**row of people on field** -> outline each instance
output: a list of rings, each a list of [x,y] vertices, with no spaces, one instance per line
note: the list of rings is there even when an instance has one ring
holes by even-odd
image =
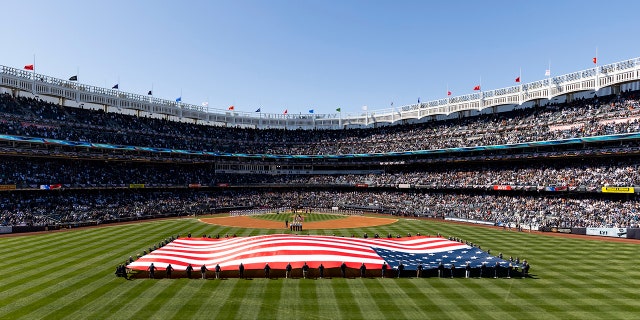
[[[446,266],[440,262],[437,269],[437,278],[449,278],[459,277],[458,270],[464,270],[464,278],[470,278],[474,277],[483,278],[511,278],[516,276],[529,277],[530,265],[525,259],[520,269],[512,263],[505,267],[501,266],[497,261],[492,267],[484,263],[479,267],[473,267],[468,263],[458,268],[454,263]],[[412,276],[405,271],[405,266],[401,263],[393,270],[384,262],[381,267],[380,272],[380,278],[393,277],[409,277]],[[216,279],[222,279],[222,269],[219,264],[216,264],[213,270],[209,270],[206,265],[202,265],[198,268],[202,279],[207,279],[209,271],[213,271]],[[300,268],[300,276],[304,279],[311,277],[310,267],[305,262]],[[116,270],[116,276],[128,278],[128,272],[125,264],[120,264]],[[420,278],[428,275],[422,264],[418,264],[414,273],[415,277]],[[263,269],[265,278],[269,278],[277,277],[268,263],[266,263]],[[364,278],[371,276],[371,273],[367,273],[367,267],[363,262],[358,269],[360,277]],[[157,268],[152,262],[147,269],[148,277],[152,279],[156,278],[156,272]],[[284,278],[292,278],[294,273],[291,264],[287,264],[284,270]],[[325,266],[321,263],[317,268],[316,278],[325,278]],[[172,278],[174,269],[169,263],[164,269],[164,276],[167,278]],[[191,279],[195,271],[193,266],[189,264],[184,271],[184,276]],[[349,269],[344,261],[339,267],[341,276],[347,278]],[[245,269],[242,263],[238,266],[237,275],[240,278],[245,278]]]

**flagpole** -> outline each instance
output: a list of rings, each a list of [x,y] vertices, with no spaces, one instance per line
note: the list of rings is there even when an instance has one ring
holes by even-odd
[[[79,93],[78,84],[76,84],[80,81],[78,81],[79,77],[79,66],[77,66],[76,79],[76,83],[74,85],[76,89],[76,103],[79,103]]]
[[[35,78],[36,80],[35,71],[36,67],[35,60],[35,52],[33,55],[33,65],[32,76],[33,80],[32,93],[34,95],[34,99],[36,94],[36,90],[35,85],[36,87]]]
[[[548,95],[547,100],[548,98],[548,104],[550,103],[551,99],[551,93],[552,87],[550,77],[551,79],[551,70],[550,65],[550,61],[549,59],[548,66],[548,72],[549,70],[548,79]]]
[[[480,102],[479,106],[478,111],[482,110],[483,104],[482,106],[483,102],[483,98],[482,83],[482,76],[480,76]]]
[[[521,105],[523,100],[523,92],[522,87],[523,89],[522,82],[522,77],[521,66],[519,69],[519,78],[518,76],[519,84],[519,98],[518,102],[520,106]]]
[[[599,76],[598,59],[598,47],[596,47],[595,62],[594,60],[596,72],[595,87],[595,92],[597,92],[599,88]]]

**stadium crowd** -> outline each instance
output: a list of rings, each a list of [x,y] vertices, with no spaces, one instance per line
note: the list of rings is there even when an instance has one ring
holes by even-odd
[[[292,206],[298,207],[327,208],[336,207],[347,210],[357,210],[420,217],[451,217],[482,221],[491,221],[497,225],[524,226],[591,227],[640,227],[640,200],[636,195],[625,199],[578,195],[563,197],[540,194],[524,194],[516,196],[491,193],[427,192],[412,191],[408,192],[389,190],[353,191],[333,190],[329,191],[309,190],[295,191],[289,190],[251,189],[212,191],[180,190],[165,191],[147,190],[126,190],[103,190],[96,192],[74,192],[68,195],[63,191],[48,190],[28,195],[17,193],[13,196],[0,198],[0,225],[45,225],[70,224],[91,221],[97,223],[121,221],[149,217],[208,214],[212,212],[245,208],[276,208]]]
[[[273,208],[294,205],[306,207],[354,209],[412,216],[452,217],[493,222],[497,224],[572,227],[638,227],[640,199],[632,194],[627,198],[606,197],[593,194],[569,195],[527,193],[511,195],[454,191],[376,190],[346,191],[342,189],[327,191],[312,186],[367,184],[373,186],[391,187],[400,184],[466,187],[480,185],[584,186],[589,187],[638,185],[638,159],[634,157],[580,158],[550,161],[502,162],[498,165],[489,164],[439,165],[390,170],[384,173],[363,175],[309,175],[217,174],[213,164],[190,164],[102,161],[73,159],[31,158],[4,156],[0,166],[0,184],[36,189],[41,185],[59,184],[76,190],[16,192],[0,198],[0,225],[39,225],[70,224],[91,221],[98,223],[154,216],[203,214],[222,209]],[[61,106],[29,98],[0,95],[0,134],[50,138],[66,140],[204,151],[277,154],[338,154],[391,152],[515,143],[636,132],[640,131],[640,110],[636,91],[617,96],[597,97],[503,113],[450,120],[362,129],[304,131],[299,130],[234,128],[210,126]],[[299,191],[284,188],[276,191],[264,188],[211,191],[163,188],[150,190],[118,189],[133,184],[157,187],[185,186],[189,184],[215,185],[219,183],[242,184],[305,184],[311,186]]]
[[[518,109],[508,112],[449,120],[361,129],[327,130],[314,130],[312,135],[306,130],[264,129],[237,128],[203,125],[78,108],[64,107],[25,97],[13,97],[7,94],[0,95],[0,133],[4,134],[88,142],[201,151],[259,154],[306,155],[315,155],[393,152],[518,143],[636,132],[640,131],[640,106],[636,91],[617,96],[597,97],[559,104],[551,104],[539,107]]]
[[[261,184],[345,185],[366,184],[370,186],[395,186],[405,184],[440,187],[445,186],[453,186],[463,188],[497,185],[528,186],[582,186],[588,189],[595,189],[604,186],[629,186],[640,185],[640,157],[614,157],[577,159],[573,161],[549,161],[503,162],[498,165],[489,163],[483,164],[466,163],[461,165],[443,164],[399,171],[389,170],[385,172],[365,174],[300,175],[288,174],[275,175],[267,174],[221,174],[216,172],[213,164],[196,164],[182,165],[162,163],[150,163],[41,158],[31,158],[27,161],[21,157],[5,157],[0,164],[0,185],[14,185],[18,188],[37,188],[41,185],[60,184],[66,188],[126,187],[130,184],[144,184],[150,187],[186,186],[190,184],[196,184],[214,186],[220,182],[234,185]]]

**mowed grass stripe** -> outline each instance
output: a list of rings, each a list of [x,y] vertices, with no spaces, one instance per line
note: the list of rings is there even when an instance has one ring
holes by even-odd
[[[63,297],[63,293],[66,288],[62,284],[74,285],[74,291],[80,291],[77,284],[70,283],[70,278],[78,281],[87,281],[96,273],[104,275],[106,264],[114,258],[109,255],[109,246],[116,248],[119,247],[118,243],[114,243],[110,237],[104,236],[100,239],[96,238],[91,241],[85,241],[86,245],[75,244],[73,251],[68,246],[60,247],[59,251],[63,252],[67,249],[67,254],[56,256],[57,260],[53,258],[54,263],[38,262],[39,267],[31,269],[39,272],[35,273],[27,271],[22,273],[23,278],[12,283],[13,295],[7,296],[0,294],[3,300],[11,302],[10,306],[14,308],[21,306],[26,310],[33,311],[35,307],[41,305],[40,300],[51,300],[50,295],[58,299]],[[84,265],[84,269],[68,270],[74,263]],[[51,279],[44,283],[37,280],[46,276]],[[75,277],[69,278],[64,276],[70,272],[75,272]],[[52,287],[56,289],[56,295],[51,295]],[[0,308],[0,315],[6,310]],[[65,305],[58,302],[57,307]]]
[[[403,287],[413,299],[415,299],[423,311],[423,317],[428,314],[430,319],[445,319],[446,311],[439,305],[433,302],[431,297],[437,294],[437,292],[431,285],[431,280],[425,283],[421,283],[422,279],[415,279],[419,281],[409,281],[405,283]],[[379,279],[384,285],[388,285],[387,282],[396,280],[392,279]]]
[[[51,238],[47,241],[43,242],[32,241],[39,238],[34,235],[16,237],[17,240],[9,243],[5,243],[0,240],[3,246],[7,245],[7,250],[13,249],[10,254],[3,255],[4,259],[0,262],[0,267],[5,267],[6,262],[13,258],[30,259],[36,259],[43,256],[49,256],[52,251],[60,250],[59,248],[74,244],[81,240],[87,238],[80,232],[84,230],[75,230],[59,233],[61,236]],[[113,231],[100,228],[90,235],[98,237],[101,235],[99,234],[108,235]],[[32,248],[38,248],[38,250],[34,253]],[[26,253],[31,253],[30,255],[26,255]],[[51,236],[54,234],[50,234],[47,236]]]
[[[133,315],[139,313],[143,308],[147,308],[149,304],[152,304],[154,299],[156,299],[162,291],[166,289],[170,282],[163,282],[156,280],[136,280],[134,281],[130,281],[137,285],[129,291],[128,295],[135,298],[122,301],[122,302],[111,306],[111,308],[107,310],[107,312],[99,317],[106,319],[126,319],[133,318]]]
[[[316,280],[306,279],[301,279],[298,286],[299,290],[299,296],[301,303],[302,312],[302,316],[307,315],[319,315],[319,306],[321,302],[318,298],[316,290]],[[295,299],[294,295],[291,299]]]
[[[69,271],[69,265],[83,263],[90,266],[92,261],[84,259],[92,258],[92,252],[102,246],[102,242],[91,242],[81,246],[77,246],[72,250],[66,247],[60,247],[58,252],[66,252],[66,254],[58,254],[46,261],[35,261],[36,265],[29,269],[24,270],[19,274],[21,277],[14,281],[9,283],[14,292],[14,296],[21,298],[25,298],[30,292],[33,293],[50,288],[48,287],[59,283],[60,279],[69,279],[65,276]],[[45,278],[49,279],[46,283],[34,283],[41,278]],[[3,291],[0,295],[3,299],[10,300],[11,296],[6,296]],[[29,285],[24,290],[20,291],[24,285]],[[100,266],[99,270],[103,270],[104,266]],[[103,241],[107,244],[107,239]],[[87,268],[82,269],[87,271]]]
[[[249,282],[249,288],[240,299],[236,301],[240,304],[241,308],[239,308],[234,318],[239,319],[257,319],[263,317],[267,319],[272,319],[276,313],[279,304],[281,283],[277,280],[267,279],[255,279]],[[263,303],[266,299],[270,303]]]
[[[506,314],[515,312],[522,315],[522,311],[531,312],[531,306],[511,297],[511,292],[515,279],[493,279],[479,280],[485,282],[480,286],[474,286],[474,279],[459,278],[453,280],[454,282],[450,284],[450,291],[459,297],[457,300],[463,313],[468,317],[472,318],[476,318],[480,317],[484,318],[491,317],[492,313]],[[502,299],[501,303],[495,309],[487,304],[487,295],[484,294],[489,291],[493,291],[495,300]],[[490,311],[487,309],[494,309]]]
[[[65,294],[82,292],[82,288],[80,284],[94,280],[101,275],[106,275],[103,270],[104,265],[96,262],[97,268],[85,268],[80,271],[76,271],[76,276],[71,278],[62,276],[61,275],[68,271],[63,266],[56,272],[46,270],[42,271],[47,275],[53,276],[48,282],[42,283],[37,281],[37,277],[30,278],[27,287],[20,291],[16,290],[16,294],[10,297],[2,297],[6,301],[11,301],[11,306],[15,308],[21,306],[26,310],[33,311],[38,306],[42,305],[41,300],[51,301],[65,298]],[[91,266],[93,261],[97,261],[100,256],[96,254],[90,259],[83,261]],[[50,309],[56,309],[65,305],[59,302]],[[112,259],[104,256],[102,262]],[[55,288],[55,294],[51,294],[52,288]],[[82,246],[79,250],[86,250]]]
[[[248,285],[245,280],[239,279],[230,279],[226,280],[209,280],[203,281],[207,290],[202,292],[203,298],[202,304],[195,308],[197,311],[194,318],[203,319],[211,318],[212,319],[219,318],[223,319],[228,318],[226,314],[223,313],[220,307],[222,303],[230,299],[234,299],[236,298],[231,296],[232,290],[235,286],[246,286]],[[184,319],[180,313],[176,314],[176,319]]]
[[[319,279],[313,283],[316,293],[318,304],[318,311],[316,314],[316,318],[326,320],[336,319],[340,319],[347,318],[342,315],[338,302],[335,291],[335,284],[332,279]]]
[[[279,302],[277,305],[277,311],[269,313],[274,315],[274,319],[300,319],[304,318],[304,313],[300,312],[299,305],[303,303],[311,303],[308,301],[303,301],[300,296],[299,279],[284,278],[278,281],[280,283]]]
[[[365,319],[365,314],[361,308],[356,303],[354,296],[362,293],[354,293],[351,289],[348,283],[350,279],[339,278],[329,279],[333,282],[335,297],[335,301],[340,311],[340,319]],[[368,317],[370,319],[377,319],[375,318]],[[370,314],[367,311],[367,316]]]
[[[46,247],[50,249],[38,248],[34,248],[37,252],[45,252],[37,258],[28,259],[30,263],[35,265],[36,267],[29,269],[20,268],[22,264],[14,265],[15,271],[11,268],[7,268],[11,275],[5,278],[11,286],[15,287],[22,283],[30,281],[55,272],[64,272],[64,267],[80,261],[84,262],[86,268],[89,261],[88,258],[97,256],[96,252],[103,254],[108,254],[112,252],[108,249],[121,247],[135,237],[123,234],[124,237],[115,237],[120,241],[115,241],[113,237],[108,234],[99,234],[94,237],[78,236],[75,241],[68,242],[66,245],[50,246]],[[28,246],[29,239],[25,238],[25,246]],[[97,265],[100,270],[103,270],[104,265]],[[12,278],[18,279],[13,282],[10,282]],[[116,264],[113,264],[109,267],[114,268]],[[92,250],[94,249],[104,249],[102,250]],[[138,237],[145,237],[141,235]],[[124,261],[123,258],[120,263]]]
[[[254,283],[259,280],[253,279],[239,279],[235,286],[231,288],[229,296],[226,300],[221,303],[221,305],[216,308],[219,314],[224,315],[224,318],[231,319],[239,318],[238,313],[241,307],[243,307],[243,300],[246,293],[250,288],[252,283]],[[258,307],[256,306],[246,305],[245,308],[252,307]]]
[[[392,314],[396,315],[400,314],[399,309],[396,304],[385,295],[382,295],[387,299],[376,299],[373,297],[379,297],[380,293],[373,290],[369,290],[363,283],[363,279],[349,279],[345,281],[350,291],[351,295],[350,299],[346,301],[352,301],[353,307],[359,309],[364,319],[381,319],[385,317],[385,314],[389,315]],[[370,281],[372,285],[375,281]]]
[[[133,282],[120,278],[108,280],[104,277],[100,277],[100,283],[91,286],[78,289],[81,293],[81,298],[71,302],[64,307],[71,311],[63,317],[58,317],[71,320],[74,319],[91,319],[104,318],[106,313],[101,311],[113,304],[118,304],[119,302],[128,300],[127,292],[136,284],[130,283],[120,283],[123,282]]]
[[[216,290],[215,292],[211,292],[210,287],[206,285],[207,281],[202,281],[194,279],[181,279],[177,281],[183,282],[183,290],[184,294],[180,293],[179,298],[173,301],[174,304],[179,304],[180,307],[176,313],[166,318],[179,319],[212,318],[215,318],[211,315],[203,316],[205,315],[198,316],[198,311],[204,308],[214,306],[219,306],[223,300],[216,298],[220,295],[224,293],[228,294],[231,290],[228,286],[223,290]],[[204,313],[209,313],[205,311]]]
[[[132,237],[132,232],[135,236],[135,226],[127,225],[119,228],[111,227],[107,227],[89,230],[77,230],[60,233],[60,237],[40,244],[34,243],[32,239],[37,239],[38,236],[32,236],[16,237],[20,241],[11,245],[19,249],[16,250],[18,256],[23,260],[29,260],[37,262],[36,259],[44,259],[46,262],[52,260],[52,255],[61,251],[62,248],[72,247],[87,240],[89,231],[90,239],[108,237],[114,239],[118,239],[124,236],[134,244],[138,238]],[[19,266],[9,264],[8,262],[11,261],[12,256],[5,256],[0,265],[2,268],[19,268]],[[153,228],[152,223],[147,223],[148,228]],[[1,246],[7,245],[0,241]],[[27,256],[25,252],[32,252]],[[138,236],[145,237],[145,234]],[[52,233],[47,236],[53,236]],[[6,270],[11,271],[11,269]]]
[[[175,313],[178,309],[175,303],[175,299],[180,287],[184,286],[180,281],[176,281],[171,279],[159,279],[157,285],[159,289],[151,298],[146,300],[147,304],[140,303],[139,309],[136,313],[128,312],[127,317],[131,317],[136,319],[153,318],[165,318],[168,313]],[[165,311],[161,310],[164,306]]]
[[[411,287],[409,283],[417,281],[421,281],[424,279],[385,279],[379,278],[377,279],[364,279],[363,283],[367,288],[367,290],[375,292],[372,296],[377,300],[388,301],[389,305],[393,305],[398,311],[394,311],[392,307],[385,311],[388,312],[397,312],[397,318],[408,319],[419,319],[425,313],[415,296],[410,296],[407,292],[407,288]]]

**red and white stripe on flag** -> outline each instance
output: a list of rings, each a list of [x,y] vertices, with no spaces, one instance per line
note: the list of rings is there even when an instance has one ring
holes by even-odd
[[[444,250],[453,250],[468,247],[461,243],[438,237],[419,236],[399,238],[363,238],[328,236],[307,236],[279,234],[257,236],[215,239],[203,238],[180,238],[159,249],[152,252],[131,263],[128,268],[145,271],[152,262],[160,271],[170,263],[175,270],[185,270],[189,263],[195,268],[204,264],[211,270],[217,263],[225,270],[237,269],[241,262],[247,270],[262,269],[267,262],[272,269],[284,269],[289,262],[295,268],[300,268],[305,262],[312,268],[316,268],[322,263],[325,268],[338,268],[343,262],[350,268],[359,268],[363,262],[369,268],[380,268],[384,261],[372,248],[379,248],[410,253],[440,252]]]

